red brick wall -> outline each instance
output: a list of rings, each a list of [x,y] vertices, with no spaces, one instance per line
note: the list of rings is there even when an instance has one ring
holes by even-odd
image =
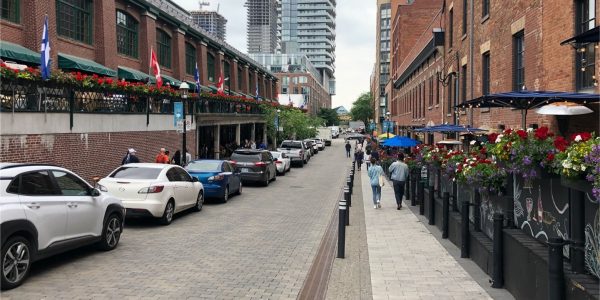
[[[72,170],[90,182],[93,176],[105,176],[120,165],[122,159],[126,153],[128,148],[135,148],[141,162],[153,162],[161,147],[167,148],[172,156],[177,150],[182,148],[182,135],[172,131],[153,131],[149,132],[134,132],[71,134],[25,135],[2,136],[2,151],[0,151],[0,162],[45,163],[58,165]],[[188,131],[187,136],[187,146],[194,158],[196,153],[196,131]]]

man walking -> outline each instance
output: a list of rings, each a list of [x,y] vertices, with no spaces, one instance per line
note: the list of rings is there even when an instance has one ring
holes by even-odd
[[[402,207],[402,202],[404,191],[405,182],[407,178],[409,173],[409,169],[406,163],[404,163],[404,154],[400,153],[397,157],[397,161],[391,164],[389,168],[390,177],[392,181],[397,205],[397,210],[400,210]]]
[[[161,148],[159,153],[156,157],[155,163],[169,164],[169,156],[165,153],[167,152],[165,148]]]
[[[128,152],[126,155],[122,160],[122,165],[128,164],[131,163],[138,163],[140,162],[138,158],[135,154],[136,154],[136,150],[132,148],[130,148],[129,150],[128,148]]]
[[[351,146],[349,142],[350,141],[346,141],[345,147],[346,151],[346,154],[348,158],[352,157],[350,156],[351,150]]]

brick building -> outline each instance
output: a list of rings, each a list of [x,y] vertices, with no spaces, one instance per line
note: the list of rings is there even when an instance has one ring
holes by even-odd
[[[598,63],[600,56],[597,44],[591,44],[577,50],[570,46],[561,46],[560,42],[598,25],[597,18],[600,8],[593,0],[581,0],[564,3],[526,0],[504,1],[456,1],[414,1],[409,4],[392,4],[392,81],[394,87],[391,91],[392,120],[405,127],[418,127],[430,124],[449,123],[464,124],[495,130],[501,125],[516,128],[521,126],[520,111],[502,108],[455,110],[454,105],[488,94],[524,90],[541,90],[592,93],[598,93]],[[587,104],[595,113],[569,117],[569,131],[582,130],[599,131],[599,110],[597,104]],[[527,116],[527,123],[548,126],[557,131],[556,117],[540,115],[531,110]]]

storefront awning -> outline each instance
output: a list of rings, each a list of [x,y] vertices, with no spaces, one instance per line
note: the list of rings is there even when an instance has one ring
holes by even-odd
[[[41,60],[41,56],[40,54],[22,46],[12,43],[4,41],[0,41],[0,57],[5,60],[20,62],[28,64],[32,64],[39,65]]]
[[[119,66],[117,70],[118,72],[118,78],[121,79],[137,81],[142,81],[146,80],[147,77],[151,83],[155,83],[155,78],[152,76],[146,73],[133,69],[127,67]]]
[[[63,69],[80,70],[85,72],[94,73],[111,77],[117,77],[117,72],[102,65],[94,61],[78,57],[60,53],[58,55],[58,68]]]
[[[169,85],[177,87],[181,85],[181,81],[178,80],[170,76],[166,75],[161,75],[161,76],[163,80],[163,85],[167,85],[165,84],[169,83]]]

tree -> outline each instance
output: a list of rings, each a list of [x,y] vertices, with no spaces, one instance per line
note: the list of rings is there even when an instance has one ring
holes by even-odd
[[[352,119],[356,121],[363,121],[365,124],[369,124],[368,120],[373,117],[372,97],[370,92],[366,92],[361,94],[357,100],[353,102],[353,105],[350,112]]]
[[[316,128],[322,126],[323,122],[323,119],[316,117],[312,117],[298,109],[281,106],[279,114],[279,126],[283,127],[283,131],[278,138],[285,139],[290,138],[299,139],[303,139],[315,137],[317,134]],[[275,120],[277,116],[277,108],[266,105],[261,105],[267,127],[267,133],[273,140],[276,135]]]
[[[327,127],[328,126],[335,126],[339,125],[339,121],[337,113],[337,111],[333,109],[325,108],[320,108],[320,110],[318,114],[318,117],[324,120]]]

